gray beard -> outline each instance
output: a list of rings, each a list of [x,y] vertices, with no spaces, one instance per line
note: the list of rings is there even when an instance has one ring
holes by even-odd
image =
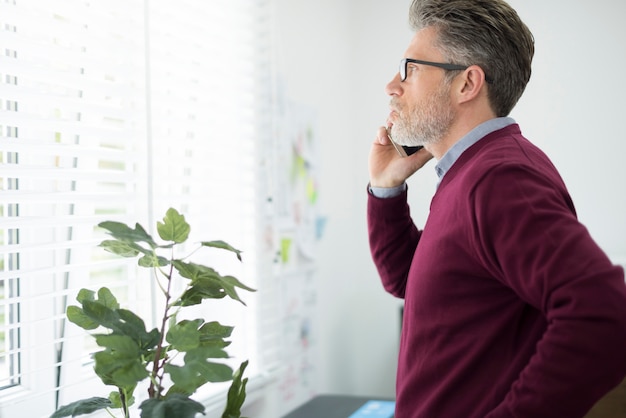
[[[403,122],[396,122],[391,129],[391,136],[396,143],[403,146],[423,146],[437,141],[431,134],[419,132],[418,134],[416,127],[408,126]]]
[[[402,116],[391,126],[391,135],[393,139],[397,144],[405,146],[422,146],[439,142],[448,131],[455,117],[453,110],[446,101],[448,92],[446,89],[441,89],[432,96],[427,98],[424,103],[414,109],[410,114]]]

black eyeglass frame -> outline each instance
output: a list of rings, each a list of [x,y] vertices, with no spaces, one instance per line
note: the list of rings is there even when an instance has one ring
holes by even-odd
[[[441,68],[445,70],[450,71],[466,70],[469,66],[450,63],[441,63],[415,59],[409,58],[403,58],[400,62],[399,71],[400,77],[400,81],[403,82],[407,79],[407,67],[409,63],[413,63]],[[489,77],[485,76],[485,81],[490,84],[492,82]]]

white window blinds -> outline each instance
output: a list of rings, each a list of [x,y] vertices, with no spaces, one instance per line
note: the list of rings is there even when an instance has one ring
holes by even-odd
[[[96,246],[105,236],[94,226],[102,220],[138,222],[151,229],[171,205],[185,215],[192,228],[192,240],[222,239],[244,251],[244,264],[226,258],[202,261],[235,276],[253,287],[262,287],[257,256],[260,179],[258,173],[259,138],[268,137],[268,73],[267,2],[260,0],[163,1],[159,0],[110,0],[98,2],[83,0],[0,0],[0,416],[48,416],[59,405],[90,396],[107,396],[93,376],[88,354],[96,349],[83,330],[65,321],[64,311],[81,288],[109,287],[123,304],[148,316],[156,314],[150,280],[137,272],[134,261],[115,259]],[[201,315],[236,327],[231,354],[240,359],[251,358],[251,373],[260,373],[265,366],[257,346],[257,329],[264,318],[256,316],[259,295],[241,294],[249,308],[219,300],[217,307],[203,305]]]

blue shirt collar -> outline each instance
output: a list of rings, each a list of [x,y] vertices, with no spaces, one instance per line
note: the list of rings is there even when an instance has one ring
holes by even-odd
[[[451,147],[438,162],[435,167],[435,170],[439,179],[438,179],[437,187],[445,175],[457,160],[463,152],[487,135],[493,132],[515,123],[515,120],[509,117],[502,117],[489,120],[477,126],[464,136]]]

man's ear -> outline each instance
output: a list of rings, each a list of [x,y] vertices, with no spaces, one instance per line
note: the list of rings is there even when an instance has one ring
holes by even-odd
[[[459,103],[469,102],[479,96],[486,86],[485,73],[478,65],[472,65],[467,68],[457,79],[459,83],[457,88]]]

